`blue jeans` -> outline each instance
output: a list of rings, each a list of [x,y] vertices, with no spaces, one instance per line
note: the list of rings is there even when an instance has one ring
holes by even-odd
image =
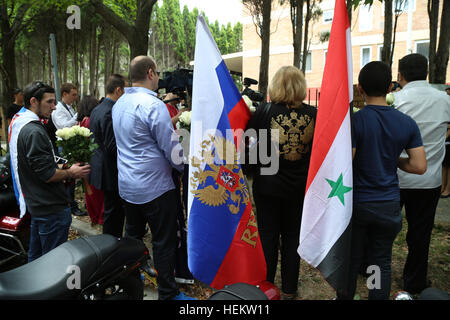
[[[31,217],[30,236],[30,242],[28,256],[28,263],[47,253],[61,244],[67,241],[70,227],[72,220],[71,211],[69,207],[57,213],[41,217]]]
[[[375,202],[355,203],[353,209],[352,232],[352,246],[349,285],[349,298],[352,299],[355,293],[358,274],[360,267],[364,261],[365,253],[369,256],[367,257],[369,266],[374,265],[380,268],[379,288],[369,289],[369,300],[378,300],[389,299],[391,286],[391,264],[393,243],[402,226],[402,217],[400,205],[399,201],[392,201],[390,202]],[[373,272],[368,275],[373,275]]]

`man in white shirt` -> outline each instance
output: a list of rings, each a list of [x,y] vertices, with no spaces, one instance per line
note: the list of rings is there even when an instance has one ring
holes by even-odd
[[[401,204],[405,206],[406,218],[408,222],[408,230],[406,239],[408,246],[408,255],[403,272],[404,290],[414,294],[419,293],[429,285],[427,278],[428,256],[429,247],[436,209],[440,196],[442,180],[442,164],[445,154],[445,142],[447,126],[450,121],[450,100],[445,93],[430,86],[426,81],[428,70],[428,60],[421,54],[411,54],[402,58],[399,63],[398,81],[403,89],[394,93],[394,107],[413,118],[419,127],[425,149],[428,166],[427,171],[422,176],[411,174],[398,170],[398,175],[401,192]]]
[[[67,127],[71,127],[77,124],[77,114],[72,107],[73,103],[77,100],[78,94],[77,87],[70,83],[66,83],[61,86],[61,101],[58,102],[56,109],[52,114],[52,120],[57,130]]]
[[[56,106],[56,110],[52,112],[51,118],[53,123],[56,130],[61,129],[67,127],[71,127],[77,124],[77,114],[72,107],[73,103],[77,100],[78,96],[78,92],[76,86],[70,83],[63,83],[60,89],[61,95],[61,99]],[[74,198],[75,188],[75,183],[69,183],[67,190],[68,195],[71,202],[71,209],[73,215],[80,216],[86,215],[86,213],[80,210]],[[51,139],[56,139],[56,137],[51,137]]]

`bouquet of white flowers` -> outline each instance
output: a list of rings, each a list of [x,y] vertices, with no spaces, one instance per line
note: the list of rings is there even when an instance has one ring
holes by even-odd
[[[98,146],[91,137],[93,133],[87,128],[86,128],[77,125],[72,127],[60,129],[56,131],[57,142],[56,142],[57,146],[62,147],[62,157],[67,159],[69,166],[75,163],[89,163],[91,157]],[[83,186],[88,194],[93,194],[85,178],[83,178],[84,185]]]
[[[189,131],[190,130],[191,120],[191,111],[184,111],[180,116],[176,125],[177,129],[185,129]]]

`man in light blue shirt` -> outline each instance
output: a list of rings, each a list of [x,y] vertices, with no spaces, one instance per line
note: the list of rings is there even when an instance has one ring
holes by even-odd
[[[172,166],[181,171],[183,167],[183,162],[176,163],[172,158],[173,151],[180,147],[177,141],[172,141],[173,126],[166,106],[157,96],[159,77],[156,64],[151,57],[144,56],[138,56],[131,61],[129,74],[133,87],[125,89],[125,93],[115,104],[112,111],[113,125],[117,148],[118,182],[120,196],[125,201],[126,231],[128,236],[140,239],[145,235],[147,222],[149,224],[152,234],[153,257],[158,275],[157,279],[159,300],[184,298],[183,294],[179,294],[178,288],[174,278],[176,239],[176,193],[171,172]]]

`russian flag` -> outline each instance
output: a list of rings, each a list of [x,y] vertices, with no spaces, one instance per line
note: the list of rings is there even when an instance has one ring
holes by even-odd
[[[237,148],[239,144],[239,129],[244,130],[251,114],[234,83],[222,58],[204,18],[200,15],[197,20],[193,83],[189,169],[188,231],[187,236],[189,269],[196,278],[216,289],[220,289],[229,284],[240,282],[255,284],[266,279],[266,265],[257,229],[256,218],[253,212],[248,189],[239,162]]]

